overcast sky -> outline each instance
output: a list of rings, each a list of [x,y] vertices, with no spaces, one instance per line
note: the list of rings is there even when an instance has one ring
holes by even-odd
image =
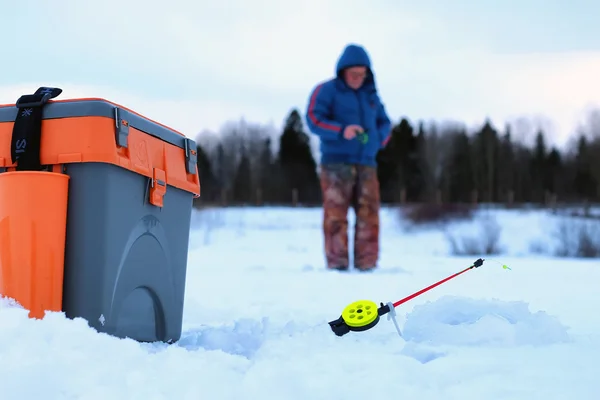
[[[523,115],[552,122],[554,140],[561,142],[571,133],[585,108],[600,103],[600,2],[579,0],[370,0],[304,0],[300,1],[254,0],[191,1],[121,0],[84,1],[80,0],[34,0],[23,2],[0,0],[0,32],[3,38],[0,69],[0,103],[13,103],[20,94],[34,91],[39,85],[56,85],[63,88],[62,98],[85,96],[106,97],[195,137],[203,129],[217,130],[224,122],[244,117],[249,121],[279,125],[293,106],[305,110],[309,93],[317,82],[330,77],[343,46],[350,42],[364,44],[372,58],[378,87],[392,119],[450,119],[479,124],[487,115],[500,127],[506,121]]]

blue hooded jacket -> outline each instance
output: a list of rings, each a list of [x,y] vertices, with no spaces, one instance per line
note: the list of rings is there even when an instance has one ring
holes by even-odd
[[[313,90],[310,96],[306,114],[307,125],[310,131],[320,137],[321,164],[338,163],[344,163],[376,166],[376,156],[378,152],[389,140],[391,122],[378,95],[377,90],[369,56],[363,47],[355,44],[349,44],[345,48],[337,63],[335,77],[319,84]],[[367,66],[367,76],[362,86],[357,91],[347,86],[343,78],[342,71],[353,66]],[[364,144],[356,137],[351,140],[343,138],[343,131],[345,127],[353,124],[360,125],[368,136],[368,140]]]

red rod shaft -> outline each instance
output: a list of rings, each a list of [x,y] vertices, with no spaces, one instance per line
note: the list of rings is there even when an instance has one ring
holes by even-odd
[[[471,266],[442,280],[427,287],[398,301],[393,304],[394,308],[420,295],[436,287],[462,274],[475,267]]]

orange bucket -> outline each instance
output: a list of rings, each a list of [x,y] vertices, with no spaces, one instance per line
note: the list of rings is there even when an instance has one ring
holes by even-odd
[[[0,173],[0,296],[14,299],[23,307],[29,311],[29,317],[42,319],[46,311],[61,311],[62,307],[65,241],[69,176],[61,173],[38,171],[13,171]]]

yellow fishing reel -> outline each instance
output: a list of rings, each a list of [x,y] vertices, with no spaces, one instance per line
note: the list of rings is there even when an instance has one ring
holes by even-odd
[[[347,325],[357,330],[365,330],[373,326],[378,322],[379,316],[377,306],[374,302],[367,300],[360,300],[352,303],[345,307],[345,308],[342,312],[341,317]]]
[[[393,311],[393,306],[389,303],[385,305],[381,302],[379,307],[373,301],[367,300],[358,300],[346,306],[338,319],[328,322],[332,330],[337,336],[342,336],[351,331],[365,331],[375,326],[379,321],[381,316]]]

